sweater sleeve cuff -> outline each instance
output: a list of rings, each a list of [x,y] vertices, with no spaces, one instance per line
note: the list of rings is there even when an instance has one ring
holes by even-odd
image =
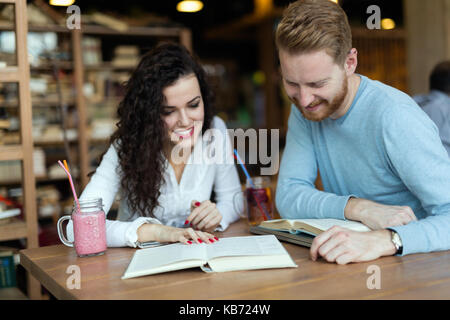
[[[231,221],[227,221],[226,216],[223,216],[223,217],[220,223],[216,228],[215,231],[217,231],[222,232],[226,230],[231,223]]]
[[[222,215],[222,219],[218,227],[216,227],[215,231],[219,231],[220,232],[224,231],[228,228],[230,224],[236,221],[240,218],[240,216],[234,209],[234,208],[233,204],[217,203],[217,208]]]
[[[230,223],[226,221],[225,222],[223,218],[222,220],[218,226],[216,227],[215,231],[217,231],[222,232],[226,230],[230,224]]]
[[[400,238],[403,247],[402,249],[402,253],[400,254],[396,254],[396,256],[402,256],[413,253],[419,252],[422,250],[418,250],[410,243],[415,243],[417,238],[421,236],[417,234],[417,230],[414,228],[412,228],[408,225],[401,225],[403,226],[398,226],[390,227],[387,229],[393,230],[397,233]]]
[[[336,209],[337,209],[334,213],[336,216],[334,218],[348,221],[345,216],[345,209],[350,198],[357,198],[357,196],[350,194],[352,195],[338,197],[339,198],[336,204]]]
[[[146,223],[149,223],[160,224],[162,223],[158,220],[154,218],[143,217],[139,217],[130,223],[130,224],[126,230],[125,235],[125,242],[127,246],[131,247],[136,248],[137,244],[138,237],[137,234],[137,229],[142,225]]]

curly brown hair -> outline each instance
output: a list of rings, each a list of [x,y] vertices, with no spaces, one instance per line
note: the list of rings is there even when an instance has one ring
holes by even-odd
[[[163,92],[164,88],[173,84],[181,77],[194,73],[198,80],[204,104],[204,119],[202,133],[209,129],[214,115],[212,103],[213,99],[212,92],[208,84],[206,74],[196,57],[192,55],[181,45],[173,43],[161,43],[143,56],[140,62],[125,85],[126,93],[118,108],[118,118],[117,129],[110,138],[110,143],[115,145],[118,155],[121,172],[121,186],[127,197],[128,204],[131,210],[142,216],[153,216],[153,211],[159,204],[160,188],[164,183],[165,159],[163,153],[163,145],[167,132],[162,117],[164,97]]]

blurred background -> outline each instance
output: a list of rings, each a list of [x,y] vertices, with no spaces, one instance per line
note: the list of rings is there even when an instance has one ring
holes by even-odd
[[[290,107],[280,81],[279,65],[274,40],[274,31],[285,7],[292,1],[274,0],[181,1],[177,0],[153,1],[128,0],[124,3],[104,0],[28,0],[27,4],[28,34],[27,38],[32,114],[33,156],[39,229],[39,245],[58,244],[55,223],[59,217],[71,211],[73,200],[65,173],[56,165],[57,160],[67,159],[79,193],[90,179],[86,176],[98,165],[100,156],[108,148],[108,138],[115,128],[117,107],[123,94],[123,82],[127,80],[142,55],[158,42],[166,40],[181,42],[199,57],[209,77],[215,92],[217,113],[226,123],[229,128],[279,129],[280,155],[284,146]],[[347,14],[352,28],[353,45],[358,51],[358,73],[383,82],[411,95],[428,92],[428,77],[435,63],[450,58],[450,0],[338,0],[339,4]],[[0,86],[0,146],[21,144],[18,85],[13,82],[2,82]],[[0,161],[0,213],[20,209],[23,199],[21,161]],[[0,70],[17,65],[16,40],[13,4],[0,4]],[[374,4],[380,10],[380,28],[370,29],[369,25],[374,12],[367,9]],[[260,162],[247,166],[252,175],[257,175],[261,166]],[[0,245],[18,246],[15,240],[6,239]],[[6,223],[12,216],[2,215],[0,223]],[[118,206],[114,206],[108,218],[113,218]],[[277,175],[270,177],[275,190]],[[70,29],[80,21],[80,29]],[[24,213],[19,211],[13,214],[19,218]],[[245,175],[239,170],[243,182]]]

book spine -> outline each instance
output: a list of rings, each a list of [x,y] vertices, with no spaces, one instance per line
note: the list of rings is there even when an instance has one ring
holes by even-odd
[[[6,287],[6,273],[5,268],[3,262],[3,258],[0,258],[0,288],[2,288]]]
[[[14,265],[13,256],[9,256],[7,257],[1,257],[0,260],[0,288],[15,287],[16,285],[15,267]]]

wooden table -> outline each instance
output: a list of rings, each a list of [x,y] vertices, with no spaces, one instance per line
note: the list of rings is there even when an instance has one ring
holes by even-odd
[[[288,300],[293,299],[450,299],[450,251],[410,255],[402,257],[385,257],[369,262],[342,266],[330,263],[320,259],[314,262],[309,259],[309,249],[284,242],[285,247],[297,264],[298,268],[227,272],[223,273],[205,273],[199,268],[189,269],[125,280],[120,279],[136,249],[130,248],[109,248],[103,256],[84,258],[77,257],[74,249],[61,245],[22,250],[20,254],[21,264],[46,288],[58,299],[219,299],[223,300],[260,299]],[[66,272],[70,265],[80,266],[81,274],[81,289],[68,289],[66,283],[71,274]],[[249,235],[246,223],[241,221],[230,226],[226,232],[216,234],[221,237]],[[368,289],[368,279],[374,276],[371,266],[379,267],[381,279],[381,289]]]

